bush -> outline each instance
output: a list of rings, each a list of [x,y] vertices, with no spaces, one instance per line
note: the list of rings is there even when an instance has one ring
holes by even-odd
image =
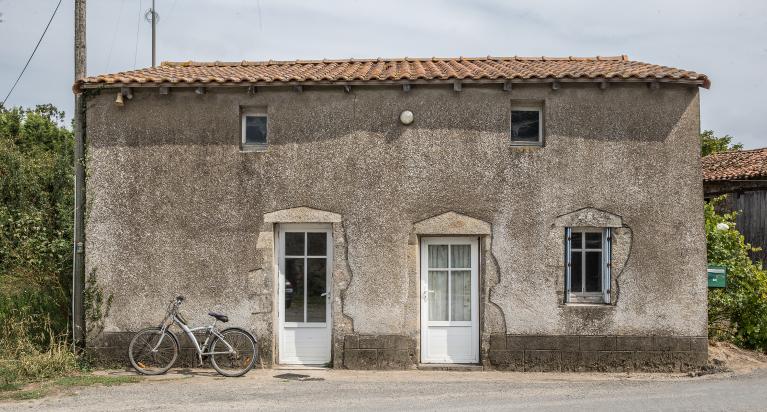
[[[717,213],[715,207],[725,198],[721,196],[705,204],[705,213],[708,263],[727,266],[727,287],[722,289],[708,289],[709,337],[730,341],[740,346],[767,351],[767,273],[761,265],[752,261],[748,252],[755,250],[750,244],[745,243],[744,238],[735,228],[736,213]]]
[[[73,182],[73,137],[71,131],[62,126],[64,114],[51,105],[44,105],[31,109],[6,109],[0,106],[0,327],[4,331],[0,343],[0,383],[9,384],[15,380],[25,381],[48,377],[70,370],[77,360],[66,345],[70,310],[69,306],[72,264]]]

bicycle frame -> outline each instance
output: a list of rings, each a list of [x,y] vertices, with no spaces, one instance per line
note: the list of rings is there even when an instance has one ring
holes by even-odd
[[[199,363],[202,364],[202,357],[211,355],[228,354],[235,352],[231,345],[228,343],[215,327],[217,320],[214,320],[211,325],[191,328],[178,316],[178,304],[174,304],[173,308],[168,313],[160,326],[160,338],[151,352],[156,352],[165,337],[165,332],[170,326],[174,324],[181,328],[185,333],[190,341],[193,343],[196,350]],[[225,344],[228,350],[224,352],[206,352],[208,346],[213,336],[218,337],[219,340]],[[195,337],[194,332],[205,331],[206,335],[205,341],[200,345]]]

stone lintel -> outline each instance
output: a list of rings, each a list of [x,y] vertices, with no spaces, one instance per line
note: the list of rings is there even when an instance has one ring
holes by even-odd
[[[413,226],[413,234],[418,235],[438,235],[442,236],[453,235],[491,235],[491,225],[487,222],[451,211],[415,223]]]
[[[338,223],[342,222],[342,216],[336,213],[305,207],[295,207],[297,208],[284,209],[271,212],[264,214],[264,223]]]
[[[618,228],[623,226],[622,218],[620,216],[598,209],[588,207],[557,217],[554,222],[554,226],[559,227],[581,227]]]

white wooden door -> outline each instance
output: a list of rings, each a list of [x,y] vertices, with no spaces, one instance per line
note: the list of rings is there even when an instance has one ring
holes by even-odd
[[[332,236],[331,227],[324,225],[280,225],[278,233],[279,265],[278,289],[279,345],[279,364],[323,365],[331,361],[331,330],[332,322],[330,309],[332,284]]]
[[[421,363],[479,363],[478,308],[478,239],[469,237],[425,237],[421,243]]]

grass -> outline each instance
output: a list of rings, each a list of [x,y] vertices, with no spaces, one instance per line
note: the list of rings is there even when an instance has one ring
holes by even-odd
[[[63,387],[73,387],[97,385],[98,384],[106,386],[113,386],[128,383],[137,383],[143,379],[139,376],[113,376],[91,375],[77,375],[75,376],[69,376],[60,378],[54,381],[54,384]]]
[[[21,313],[10,313],[0,317],[0,329],[5,334],[0,341],[0,385],[6,392],[10,388],[30,383],[54,379],[64,376],[70,376],[82,370],[83,366],[77,356],[72,351],[64,335],[60,335],[54,332],[47,316],[38,316]]]
[[[20,388],[20,385],[16,384],[7,383],[4,383],[0,384],[0,392],[16,390]]]
[[[123,384],[140,382],[142,378],[138,376],[113,376],[91,375],[74,375],[70,376],[66,376],[39,383],[29,385],[27,388],[22,389],[17,385],[5,385],[0,388],[4,388],[0,393],[0,400],[26,400],[37,399],[53,393],[64,391],[67,389],[99,385],[106,386],[114,386]]]

